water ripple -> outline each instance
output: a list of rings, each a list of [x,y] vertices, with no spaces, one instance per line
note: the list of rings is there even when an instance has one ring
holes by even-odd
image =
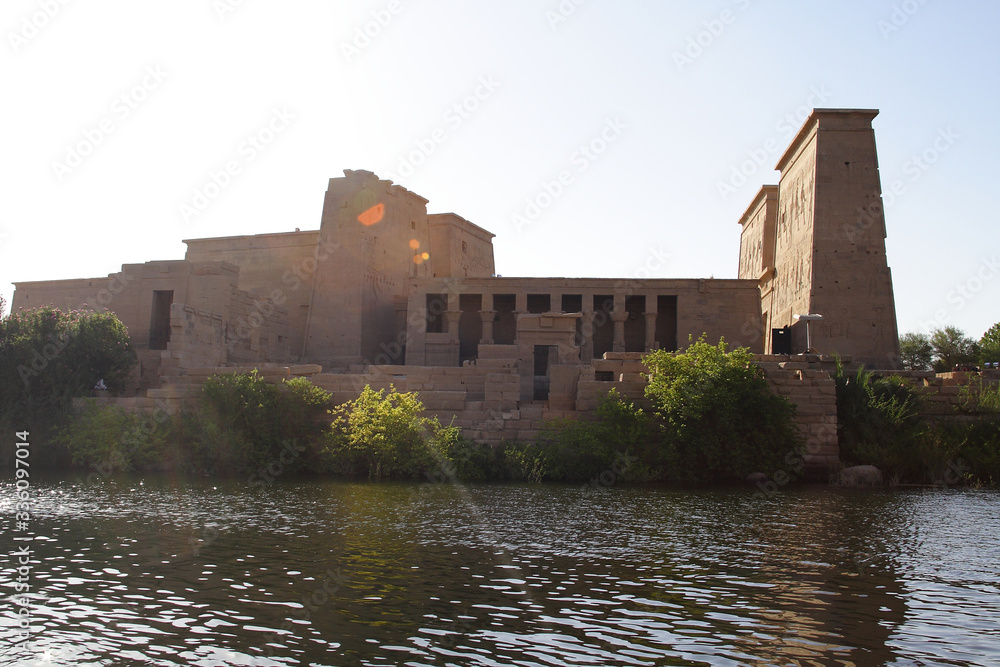
[[[239,483],[146,476],[91,485],[72,481],[37,482],[33,499],[32,640],[29,650],[14,644],[17,620],[9,611],[0,618],[0,664],[287,665],[613,665],[1000,664],[1000,494],[988,491],[849,493],[803,488],[763,499],[743,489],[692,492],[647,488],[612,488],[585,495],[577,488],[556,486],[360,484],[300,480],[251,490]],[[13,609],[15,567],[8,559],[0,563],[0,588],[7,610]],[[0,530],[9,535],[14,514],[10,485],[0,490]]]

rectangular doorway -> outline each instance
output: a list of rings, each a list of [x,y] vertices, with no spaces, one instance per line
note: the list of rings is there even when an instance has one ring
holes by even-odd
[[[550,377],[549,375],[550,367],[555,360],[557,353],[558,347],[553,345],[534,345],[533,397],[534,401],[543,401],[548,400],[550,385]]]
[[[173,290],[153,290],[150,324],[149,350],[165,350],[170,339],[170,310],[173,300]]]

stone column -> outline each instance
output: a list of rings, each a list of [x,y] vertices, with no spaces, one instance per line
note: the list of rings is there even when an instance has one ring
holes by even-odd
[[[657,312],[655,310],[651,312],[648,311],[643,313],[645,320],[645,352],[652,352],[655,348],[655,339]]]
[[[444,313],[446,320],[448,337],[453,341],[459,341],[459,322],[461,315],[461,310],[449,310]]]
[[[611,315],[614,327],[613,352],[624,352],[626,349],[625,336],[625,322],[628,316],[626,309],[625,311],[624,295],[614,294],[614,309]]]
[[[479,312],[482,322],[482,336],[479,344],[493,344],[493,325],[497,314],[495,310],[481,310]]]
[[[593,359],[594,353],[593,343],[594,323],[595,314],[593,310],[587,310],[585,309],[582,314],[581,323],[581,333],[582,337],[581,346],[581,361],[588,362]]]

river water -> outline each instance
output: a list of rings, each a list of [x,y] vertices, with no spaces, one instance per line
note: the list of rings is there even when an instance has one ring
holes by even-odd
[[[26,532],[15,527],[13,483],[0,487],[2,512],[0,664],[120,665],[1000,665],[1000,492],[981,490],[851,492],[809,487],[765,495],[750,489],[701,490],[543,485],[374,484],[292,479],[254,486],[230,481],[147,475],[96,480],[32,478],[31,513]],[[16,548],[30,544],[30,636],[20,643],[15,596]]]

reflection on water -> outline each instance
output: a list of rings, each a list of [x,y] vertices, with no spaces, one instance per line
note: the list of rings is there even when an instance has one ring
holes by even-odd
[[[0,630],[0,664],[111,665],[761,665],[1000,664],[1000,493],[992,491],[936,491],[932,493],[850,493],[808,488],[763,498],[749,490],[676,491],[653,488],[612,488],[586,494],[571,486],[465,486],[294,481],[261,488],[214,480],[126,476],[94,485],[33,479],[33,630],[30,650],[14,646],[12,542],[5,537],[0,576],[5,603]],[[3,535],[12,535],[14,490],[8,483],[0,495]]]

